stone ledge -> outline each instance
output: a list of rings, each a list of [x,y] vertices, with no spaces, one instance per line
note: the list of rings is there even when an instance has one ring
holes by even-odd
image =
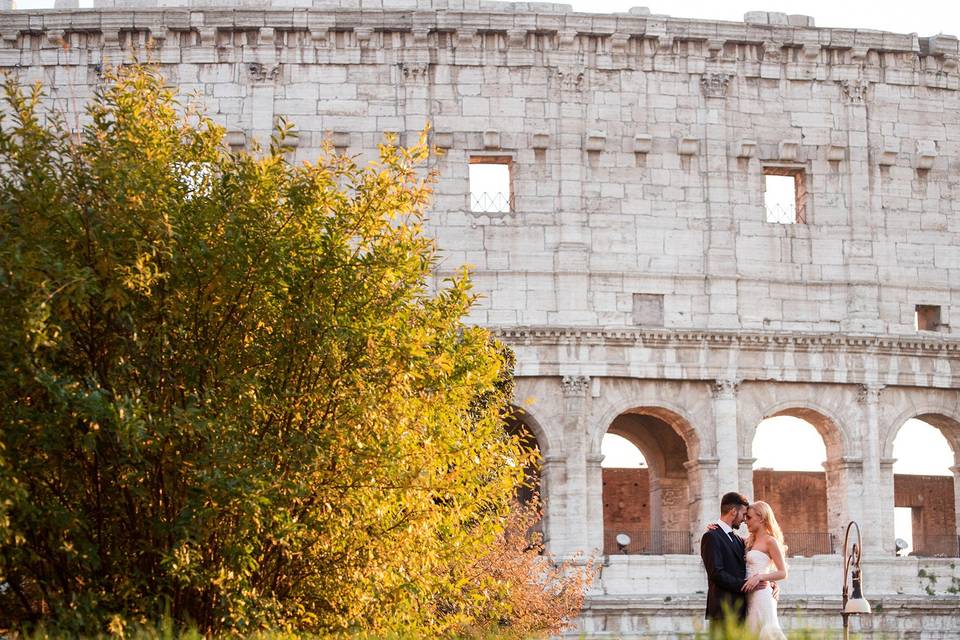
[[[554,345],[575,343],[624,346],[638,345],[647,346],[714,345],[765,349],[771,346],[801,351],[813,349],[823,351],[822,347],[837,347],[848,351],[875,354],[918,355],[947,353],[951,354],[960,353],[960,338],[921,338],[911,339],[899,337],[826,333],[797,333],[708,330],[682,330],[630,328],[556,327],[495,327],[490,330],[508,343],[539,345]]]
[[[528,5],[530,10],[441,10],[341,7],[318,8],[301,6],[268,7],[249,5],[187,7],[165,6],[155,3],[127,7],[84,9],[29,10],[0,12],[0,24],[5,30],[16,29],[35,32],[49,28],[90,30],[96,26],[95,16],[109,16],[109,24],[125,23],[133,26],[137,16],[161,16],[172,19],[172,28],[182,28],[185,17],[202,18],[204,27],[249,27],[277,21],[276,17],[297,14],[337,17],[338,27],[391,28],[412,23],[414,16],[420,29],[490,30],[525,29],[529,32],[594,36],[605,40],[616,34],[661,41],[661,45],[671,45],[677,41],[710,41],[723,60],[722,44],[749,44],[762,46],[767,52],[776,47],[821,47],[857,51],[858,55],[874,50],[889,52],[910,52],[925,56],[956,56],[959,52],[956,38],[940,35],[924,39],[911,34],[795,26],[775,26],[625,14],[591,14],[567,12],[544,12],[535,4]]]
[[[45,51],[61,48],[63,42],[70,42],[72,51],[104,51],[117,60],[135,52],[128,38],[117,35],[137,32],[154,36],[161,64],[198,61],[226,62],[231,50],[327,52],[308,64],[335,64],[355,62],[351,56],[374,51],[390,64],[407,56],[438,53],[436,64],[466,66],[488,64],[525,67],[531,65],[531,56],[542,56],[541,66],[575,65],[602,73],[624,70],[670,70],[696,75],[708,72],[751,78],[780,78],[840,82],[862,77],[866,82],[930,86],[952,91],[960,90],[960,44],[955,37],[939,35],[921,39],[914,34],[819,28],[807,25],[778,25],[696,20],[630,13],[600,15],[547,10],[536,3],[503,6],[466,3],[459,9],[429,9],[403,3],[362,4],[358,2],[296,3],[302,6],[268,7],[253,4],[181,7],[163,6],[162,0],[150,6],[16,11],[0,11],[0,50]],[[261,29],[264,36],[258,45],[234,46],[220,35]],[[409,32],[409,43],[397,50],[380,47],[381,32]],[[47,55],[20,66],[70,65],[70,60]],[[284,48],[283,32],[309,32],[311,37]],[[358,34],[335,47],[327,35],[331,30]],[[87,34],[80,42],[70,41],[71,34]],[[496,35],[496,43],[491,46],[488,35]],[[177,35],[200,33],[200,38]]]
[[[687,612],[700,613],[705,609],[706,595],[680,596],[673,595],[653,596],[642,596],[622,595],[620,596],[588,596],[585,608],[595,611],[614,610],[635,613],[653,610],[660,611],[668,607],[673,615],[682,615]],[[931,596],[867,595],[873,609],[888,612],[895,610],[917,610],[934,612],[940,615],[958,611],[958,596]],[[839,593],[835,596],[799,596],[783,595],[778,608],[783,612],[799,609],[813,613],[835,613],[840,610],[841,598]]]
[[[639,640],[689,638],[706,638],[706,622],[703,617],[705,598],[607,598],[587,597],[577,629],[566,632],[563,637],[580,639],[607,638],[621,640]],[[868,594],[873,610],[871,615],[851,617],[851,630],[860,638],[860,631],[867,637],[920,639],[925,638],[956,638],[960,633],[960,619],[957,615],[957,597],[873,597]],[[840,596],[832,598],[798,598],[784,597],[778,607],[780,622],[785,630],[812,630],[816,633],[839,634],[842,624]]]

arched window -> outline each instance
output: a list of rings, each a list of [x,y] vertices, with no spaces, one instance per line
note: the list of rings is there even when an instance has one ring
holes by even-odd
[[[639,409],[619,415],[612,423],[601,441],[603,497],[604,552],[608,554],[691,554],[689,483],[685,464],[689,459],[687,444],[673,424],[676,420],[665,412],[655,409]],[[629,544],[617,540],[619,533],[629,537]]]
[[[897,539],[902,542],[897,551],[898,555],[957,557],[960,553],[956,515],[956,505],[953,467],[955,462],[955,453],[939,427],[919,419],[910,419],[905,422],[898,431],[893,443],[894,503],[894,532]]]
[[[764,501],[771,505],[783,532],[789,556],[808,556],[833,553],[827,509],[827,481],[824,465],[827,459],[826,446],[820,433],[814,425],[804,419],[789,415],[781,415],[763,420],[757,427],[753,442],[753,499]]]

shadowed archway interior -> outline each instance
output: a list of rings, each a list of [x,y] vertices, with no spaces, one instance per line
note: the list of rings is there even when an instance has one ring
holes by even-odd
[[[522,505],[529,504],[536,494],[543,500],[541,481],[542,448],[535,434],[535,429],[531,427],[529,423],[531,419],[522,408],[513,407],[512,411],[507,420],[506,429],[508,434],[518,437],[522,446],[527,450],[536,452],[535,460],[524,468],[525,481],[517,491],[517,500]]]
[[[606,432],[624,438],[639,449],[647,463],[649,469],[603,469],[604,553],[688,553],[690,542],[689,484],[685,464],[689,459],[687,444],[676,429],[662,418],[646,413],[631,412],[617,416]],[[616,535],[625,532],[632,540],[625,550],[616,542]]]

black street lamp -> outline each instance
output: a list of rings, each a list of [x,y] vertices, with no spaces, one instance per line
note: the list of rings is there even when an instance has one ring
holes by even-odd
[[[871,606],[863,596],[862,591],[861,552],[862,548],[862,539],[859,525],[854,521],[850,521],[847,527],[844,540],[843,553],[844,574],[843,578],[842,601],[843,636],[845,640],[849,639],[849,615],[871,614]],[[849,547],[850,530],[855,525],[857,540]],[[852,585],[852,595],[848,590],[848,576]]]

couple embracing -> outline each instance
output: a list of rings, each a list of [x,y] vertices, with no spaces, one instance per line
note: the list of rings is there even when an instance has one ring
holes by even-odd
[[[787,578],[787,567],[784,559],[786,548],[783,543],[783,536],[772,510],[766,502],[758,501],[751,504],[744,495],[733,492],[724,495],[721,501],[721,517],[715,524],[711,524],[701,540],[701,555],[709,582],[707,599],[706,616],[710,621],[711,637],[721,637],[725,618],[731,617],[744,624],[762,640],[785,640],[777,615],[778,582]],[[736,532],[745,521],[749,534],[745,540]]]

